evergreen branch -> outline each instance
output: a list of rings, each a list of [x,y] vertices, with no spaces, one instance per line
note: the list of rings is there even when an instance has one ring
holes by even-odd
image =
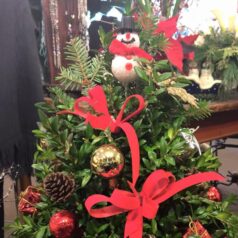
[[[197,102],[197,106],[198,106],[197,108],[193,107],[189,107],[185,109],[187,109],[187,117],[191,119],[200,120],[202,120],[210,116],[211,114],[211,110],[209,109],[207,101],[201,100]]]
[[[91,80],[99,83],[101,82],[100,78],[103,78],[103,75],[105,71],[106,70],[104,66],[105,66],[104,60],[99,56],[94,57],[91,61],[91,74],[90,76]]]
[[[62,67],[60,75],[55,80],[59,80],[64,87],[69,90],[79,90],[82,88],[82,84],[84,83],[89,84],[88,73],[89,75],[88,68],[90,64],[88,55],[87,50],[82,41],[78,38],[77,38],[70,41],[72,42],[67,43],[66,50],[66,58],[70,63],[68,67],[66,68]]]
[[[224,59],[234,56],[237,56],[238,54],[238,48],[236,47],[228,47],[224,49],[220,49],[220,51],[224,51],[223,56]]]
[[[88,67],[90,64],[89,59],[88,52],[83,42],[78,38],[76,38],[71,41],[71,42],[67,44],[66,49],[66,59],[73,63],[69,66],[72,68],[78,70],[78,72],[80,72],[82,76],[82,79],[88,81]]]
[[[66,58],[70,63],[67,68],[62,67],[60,75],[55,79],[60,81],[63,86],[68,90],[83,90],[86,88],[93,87],[95,83],[100,83],[101,78],[102,79],[106,72],[104,60],[100,57],[96,57],[92,59],[89,58],[87,49],[84,44],[79,38],[76,38],[67,44],[66,51]]]
[[[82,81],[79,80],[80,77],[79,76],[80,74],[73,73],[73,71],[69,68],[62,68],[61,70],[61,74],[55,79],[61,81],[61,84],[65,86],[63,87],[67,90],[80,90],[82,87]]]

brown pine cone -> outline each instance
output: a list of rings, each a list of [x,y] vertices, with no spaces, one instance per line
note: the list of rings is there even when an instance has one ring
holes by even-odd
[[[50,174],[45,178],[43,183],[46,194],[49,196],[52,201],[57,202],[64,202],[71,196],[74,191],[75,187],[75,180],[66,174],[61,172],[55,172],[57,173],[52,173]]]

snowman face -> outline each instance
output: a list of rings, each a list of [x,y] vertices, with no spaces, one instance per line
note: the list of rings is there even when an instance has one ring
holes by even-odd
[[[127,32],[119,33],[118,32],[116,39],[120,41],[124,44],[125,44],[129,47],[138,47],[140,46],[140,42],[139,37],[137,33],[133,32],[125,31]]]

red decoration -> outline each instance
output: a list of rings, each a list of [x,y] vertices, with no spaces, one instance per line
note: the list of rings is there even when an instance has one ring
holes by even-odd
[[[52,235],[54,235],[55,238],[71,238],[76,228],[75,215],[70,212],[66,210],[62,210],[54,214],[51,218],[49,224],[50,231]]]
[[[23,213],[25,214],[29,214],[31,215],[37,212],[37,208],[35,207],[37,203],[39,203],[41,199],[41,195],[38,189],[32,186],[28,186],[26,190],[20,194],[20,200],[18,206],[18,211]]]
[[[132,15],[134,20],[134,22],[138,22],[139,17],[138,13],[134,12],[136,13],[132,13],[134,14]]]
[[[195,174],[184,178],[176,182],[172,173],[162,170],[158,170],[149,175],[144,184],[140,193],[136,191],[134,185],[128,182],[132,192],[116,189],[115,189],[110,197],[98,194],[93,195],[87,198],[85,205],[90,215],[96,218],[103,218],[112,216],[123,213],[128,212],[125,228],[124,235],[125,238],[142,238],[143,230],[143,217],[150,219],[154,219],[157,213],[160,204],[179,192],[186,188],[202,182],[205,182],[211,180],[223,180],[222,176],[215,172],[207,172]],[[93,206],[102,202],[107,202],[113,204],[102,208],[94,209]]]
[[[177,23],[179,16],[175,16],[167,20],[159,22],[156,31],[155,29],[155,33],[164,33],[165,36],[168,40],[168,45],[166,49],[165,48],[165,53],[168,59],[171,63],[173,65],[178,68],[182,73],[183,69],[183,59],[186,58],[192,60],[194,57],[194,53],[192,52],[188,54],[184,55],[183,51],[182,42],[191,45],[194,43],[198,36],[199,35],[193,35],[181,38],[180,36],[178,39],[173,39],[174,32],[175,34],[177,30]]]
[[[183,42],[184,43],[188,45],[193,45],[196,40],[198,37],[197,33],[196,35],[192,35],[185,37],[181,38],[181,37],[178,38],[181,43]],[[187,59],[192,61],[194,59],[194,55],[195,55],[193,51],[188,53],[187,53],[182,56],[184,57],[182,58]]]
[[[90,124],[93,128],[103,130],[109,128],[111,132],[116,133],[120,128],[124,131],[127,137],[129,144],[131,152],[132,162],[132,182],[134,186],[139,176],[140,161],[139,148],[139,144],[138,140],[137,135],[133,127],[127,121],[134,116],[144,109],[145,105],[144,98],[139,95],[132,95],[127,98],[124,103],[116,119],[109,113],[107,103],[106,97],[102,87],[100,86],[96,86],[88,91],[89,97],[81,97],[76,100],[74,104],[74,111],[65,110],[58,113],[59,114],[71,114],[79,116],[85,118],[86,120],[85,122]],[[133,112],[123,119],[123,114],[126,107],[129,102],[133,98],[137,99],[139,103],[138,108]],[[86,112],[80,109],[79,104],[83,102],[89,104],[94,110],[96,112],[95,115],[89,112]]]
[[[158,33],[164,33],[167,38],[172,38],[172,37],[177,30],[177,22],[179,17],[178,15],[176,16],[163,21],[160,21],[158,24],[158,26],[155,32]]]
[[[143,58],[148,60],[152,60],[153,58],[152,56],[147,53],[147,52],[142,49],[138,47],[129,47],[125,44],[124,44],[120,41],[116,39],[114,39],[111,43],[109,47],[109,52],[112,54],[118,55],[126,57],[127,56],[136,56],[140,58]]]
[[[199,221],[192,221],[189,226],[188,230],[187,231],[183,236],[183,238],[189,238],[191,236],[196,235],[200,237],[201,238],[212,238],[211,236],[208,232],[201,224]]]
[[[165,53],[167,57],[171,64],[177,67],[179,71],[183,72],[183,49],[181,43],[177,40],[171,38],[170,40],[169,38],[168,44],[165,50]]]
[[[216,187],[210,187],[208,191],[207,190],[207,195],[208,199],[211,199],[209,200],[220,202],[222,199],[221,195],[219,191]]]
[[[126,63],[125,68],[126,66],[126,70],[131,71],[133,69],[133,65],[130,63]]]

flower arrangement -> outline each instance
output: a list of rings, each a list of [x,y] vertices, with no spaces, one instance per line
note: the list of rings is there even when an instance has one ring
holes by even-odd
[[[231,92],[231,90],[237,90],[238,86],[238,77],[237,79],[238,71],[238,44],[237,31],[238,29],[235,25],[236,20],[234,15],[229,17],[229,23],[227,27],[220,11],[217,10],[213,12],[218,22],[219,27],[210,29],[210,34],[204,35],[204,39],[202,43],[196,47],[195,52],[195,61],[200,73],[202,68],[206,68],[210,70],[212,77],[216,80],[221,80],[221,84],[219,94],[222,95],[227,92]]]

